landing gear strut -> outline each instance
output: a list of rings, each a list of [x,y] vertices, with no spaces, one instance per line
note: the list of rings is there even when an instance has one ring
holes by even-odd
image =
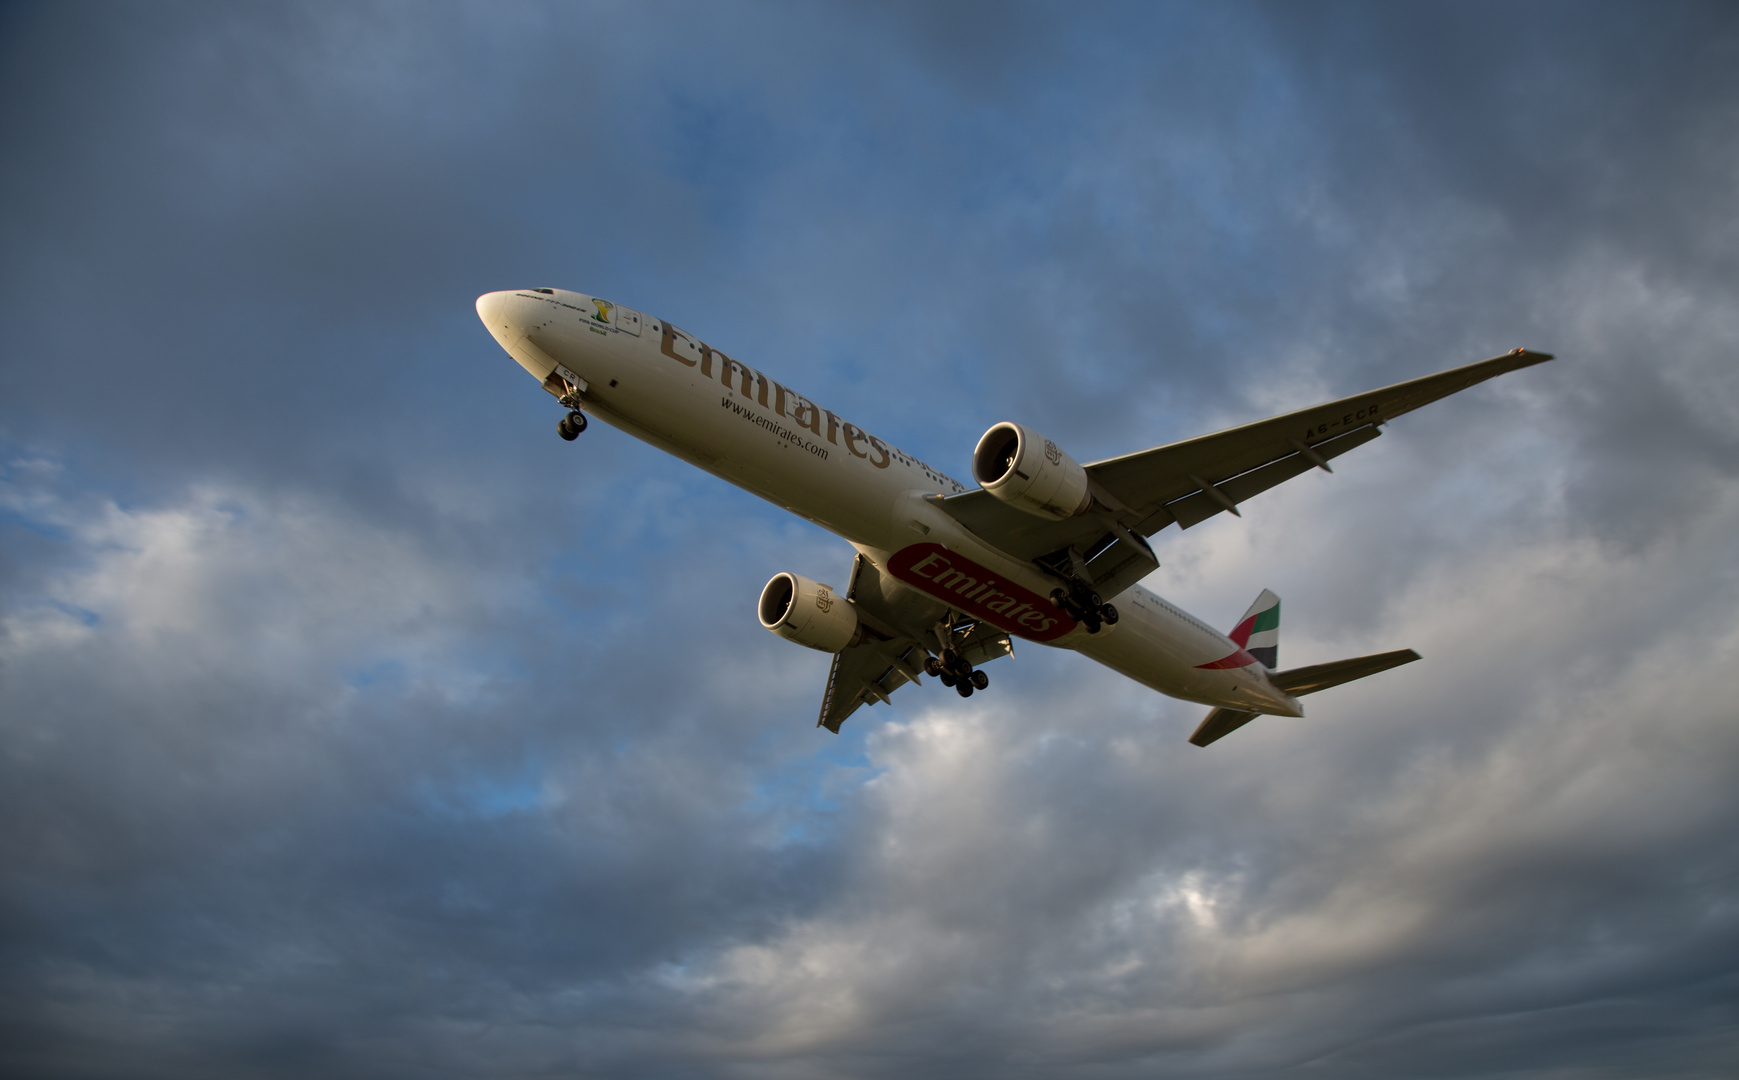
[[[1078,622],[1085,624],[1090,634],[1097,634],[1103,625],[1114,625],[1119,617],[1116,607],[1103,601],[1099,594],[1080,582],[1072,582],[1069,589],[1057,588],[1050,593],[1052,603]]]
[[[587,419],[581,409],[584,382],[577,386],[563,375],[562,380],[566,391],[558,399],[559,403],[568,408],[570,412],[558,423],[558,433],[563,440],[572,441],[587,428]]]

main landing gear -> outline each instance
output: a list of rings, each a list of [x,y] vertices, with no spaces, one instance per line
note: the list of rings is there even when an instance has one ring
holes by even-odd
[[[954,688],[962,698],[970,697],[974,691],[987,689],[989,683],[988,676],[983,672],[975,669],[954,648],[943,648],[940,657],[927,657],[924,666],[925,673],[937,678],[945,686]]]
[[[1114,625],[1119,617],[1117,610],[1112,604],[1102,601],[1100,595],[1084,584],[1073,582],[1068,590],[1061,588],[1054,589],[1051,594],[1052,603],[1078,622],[1085,624],[1090,634],[1097,634],[1103,625]]]
[[[577,409],[573,409],[558,424],[558,433],[563,440],[572,441],[587,428],[587,420],[584,414]]]

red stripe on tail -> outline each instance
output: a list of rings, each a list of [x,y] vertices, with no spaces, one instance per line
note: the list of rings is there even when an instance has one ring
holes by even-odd
[[[1230,655],[1217,661],[1195,666],[1199,669],[1215,670],[1237,668],[1257,663],[1257,659],[1245,650],[1241,648]],[[1241,625],[1240,630],[1245,630],[1245,641],[1248,636],[1248,630]],[[1234,640],[1238,635],[1234,634]]]

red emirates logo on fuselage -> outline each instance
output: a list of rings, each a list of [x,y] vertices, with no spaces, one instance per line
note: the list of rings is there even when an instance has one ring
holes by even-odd
[[[1076,623],[1044,598],[1016,584],[999,581],[991,571],[935,542],[924,542],[905,547],[889,558],[888,571],[897,579],[1009,633],[1039,642],[1059,638],[1075,628]]]

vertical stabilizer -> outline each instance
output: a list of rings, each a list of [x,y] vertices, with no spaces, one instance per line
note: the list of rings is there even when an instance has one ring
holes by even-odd
[[[1229,635],[1231,639],[1270,670],[1276,669],[1280,608],[1280,597],[1265,588]]]

